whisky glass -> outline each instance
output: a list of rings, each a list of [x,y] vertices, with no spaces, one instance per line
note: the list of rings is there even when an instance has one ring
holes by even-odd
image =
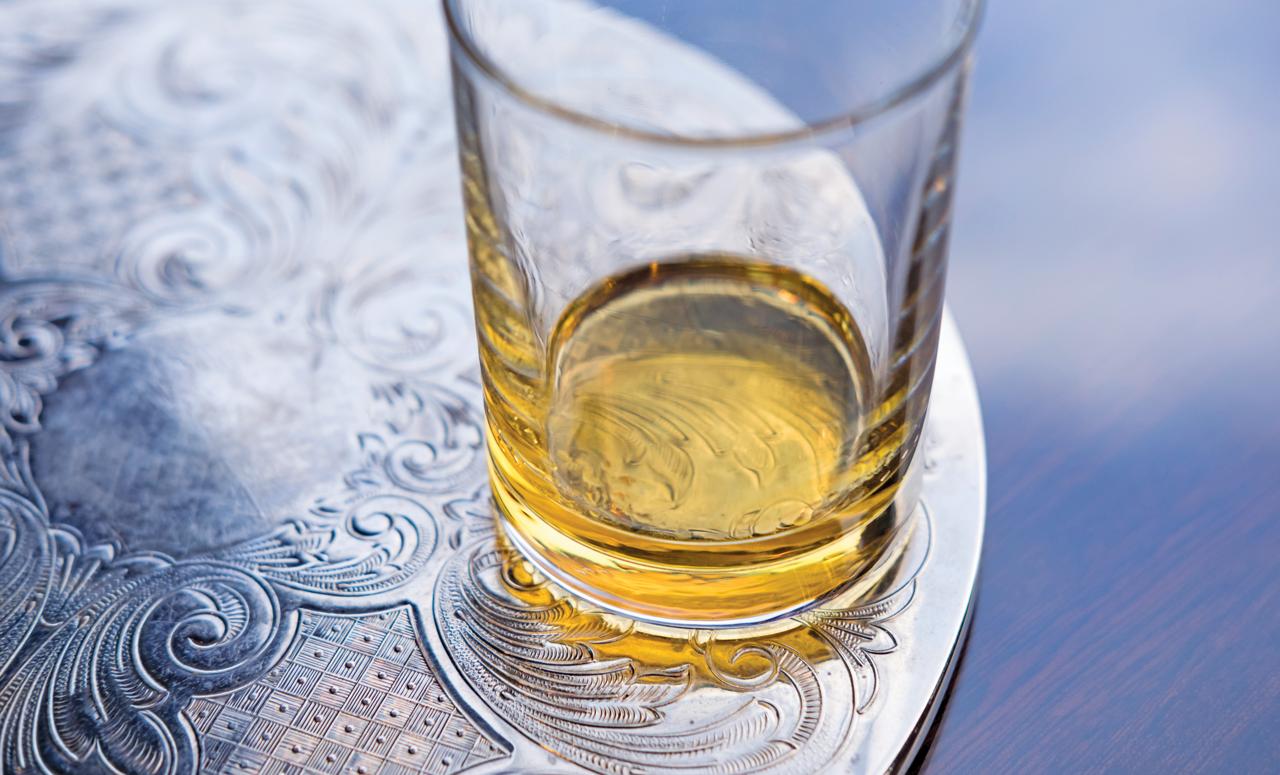
[[[980,0],[830,0],[673,3],[570,0],[445,0],[492,487],[501,533],[539,570],[577,596],[637,619],[679,626],[739,626],[792,614],[836,595],[870,590],[900,554],[916,523],[919,472],[915,454],[926,412],[941,321],[957,135]]]

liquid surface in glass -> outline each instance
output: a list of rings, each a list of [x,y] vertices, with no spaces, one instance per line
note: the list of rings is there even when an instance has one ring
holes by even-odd
[[[866,357],[844,311],[811,282],[790,270],[723,260],[699,259],[658,265],[608,281],[570,306],[552,337],[554,383],[546,407],[549,466],[560,491],[605,519],[647,535],[711,541],[769,535],[811,521],[831,494],[857,435],[859,387]]]
[[[901,478],[880,469],[902,443],[900,432],[864,433],[870,378],[869,358],[853,318],[820,283],[792,269],[732,255],[696,255],[652,264],[605,279],[568,305],[542,348],[517,312],[483,275],[475,279],[495,498],[514,543],[552,577],[606,605],[662,621],[743,620],[814,600],[857,575],[881,555],[896,533],[897,517],[885,512]]]

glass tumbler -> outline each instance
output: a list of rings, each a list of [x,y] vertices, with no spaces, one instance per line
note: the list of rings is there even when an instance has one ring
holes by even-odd
[[[940,328],[955,154],[971,43],[981,0],[706,0],[699,2],[552,0],[444,0],[448,26],[492,488],[501,530],[524,557],[561,586],[601,606],[639,619],[682,626],[737,626],[791,614],[840,592],[866,592],[892,566],[912,532],[918,491],[914,454],[923,426]]]

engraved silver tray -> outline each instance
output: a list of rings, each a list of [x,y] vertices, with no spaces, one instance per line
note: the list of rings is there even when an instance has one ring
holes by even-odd
[[[983,533],[985,473],[980,412],[963,348],[951,320],[946,321],[926,439],[923,525],[889,584],[873,599],[798,615],[784,632],[665,632],[669,655],[660,666],[628,650],[655,637],[557,595],[496,546],[491,526],[444,42],[434,2],[209,2],[17,0],[0,4],[0,728],[0,770],[7,772],[530,772],[886,772],[909,766],[937,709],[965,633]]]

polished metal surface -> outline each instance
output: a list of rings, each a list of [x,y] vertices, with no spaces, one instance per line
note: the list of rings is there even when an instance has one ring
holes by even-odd
[[[495,545],[488,500],[444,40],[434,3],[49,1],[0,6],[0,755],[4,772],[666,772],[886,772],[909,762],[947,680],[967,622],[983,528],[985,475],[980,414],[962,345],[950,321],[944,330],[924,457],[924,514],[905,560],[874,599],[834,604],[770,629],[744,632],[648,631],[564,599]],[[660,666],[648,660],[657,641],[672,655]]]

